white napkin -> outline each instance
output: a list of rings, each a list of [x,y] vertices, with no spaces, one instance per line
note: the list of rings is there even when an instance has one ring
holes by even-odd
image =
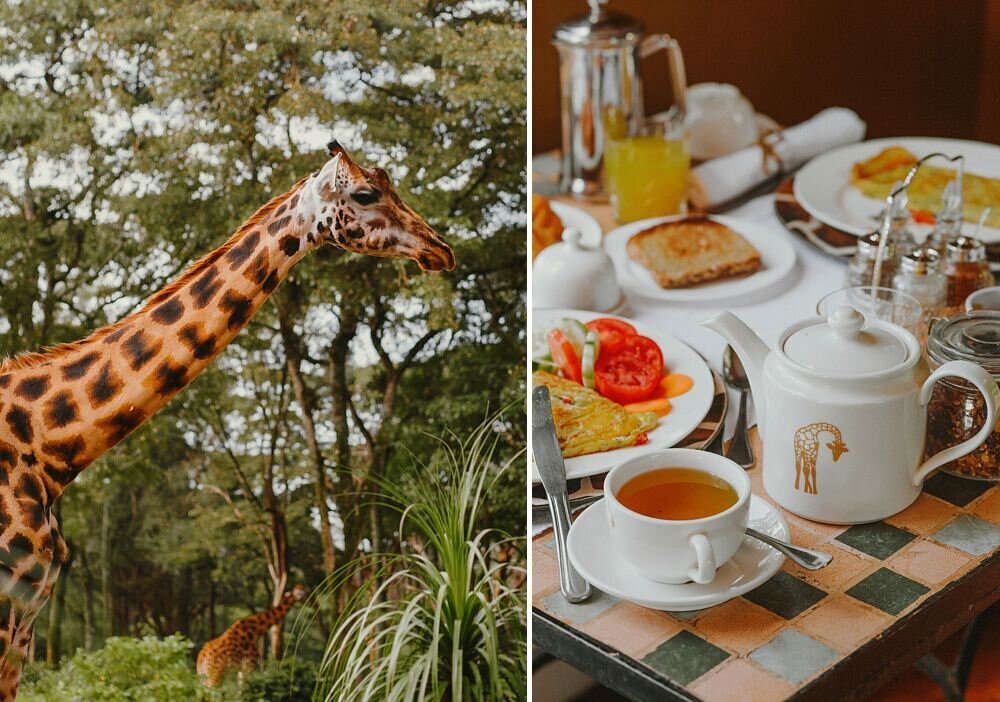
[[[828,150],[863,139],[867,125],[851,109],[835,107],[826,109],[804,122],[784,130],[781,138],[774,143],[774,150],[781,158],[785,171],[793,170],[811,158]],[[691,196],[692,202],[701,209],[706,209],[732,199],[761,183],[774,174],[765,172],[762,148],[758,144],[731,154],[707,161],[692,169],[694,180]]]

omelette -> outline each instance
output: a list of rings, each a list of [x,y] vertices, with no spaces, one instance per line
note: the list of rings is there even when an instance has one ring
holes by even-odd
[[[616,449],[643,443],[647,432],[656,427],[658,418],[655,412],[631,413],[618,404],[579,384],[543,371],[536,371],[533,375],[533,385],[538,386],[543,385],[549,387],[554,424],[561,451],[566,458]]]
[[[888,148],[868,159],[854,164],[850,183],[868,197],[884,200],[889,194],[894,184],[904,179],[908,172],[918,161],[917,157],[904,148],[896,146]],[[965,172],[963,176],[963,220],[976,223],[983,210],[988,207],[994,207],[985,222],[985,226],[1000,227],[1000,178],[989,178]],[[955,178],[955,170],[927,164],[921,167],[907,190],[909,209],[932,215],[942,207],[941,196],[948,183]]]

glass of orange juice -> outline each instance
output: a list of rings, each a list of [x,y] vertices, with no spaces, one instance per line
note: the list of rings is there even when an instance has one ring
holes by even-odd
[[[628,136],[607,139],[604,157],[605,178],[615,215],[620,224],[653,217],[685,213],[690,159],[685,141],[682,121],[676,116],[669,116],[663,119],[648,120],[633,128]]]

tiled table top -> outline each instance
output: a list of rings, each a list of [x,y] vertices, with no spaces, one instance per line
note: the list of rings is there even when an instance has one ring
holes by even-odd
[[[870,693],[1000,598],[1000,489],[991,483],[965,480],[941,473],[929,479],[917,501],[901,513],[878,523],[848,527],[819,524],[785,512],[795,542],[834,554],[832,564],[819,571],[807,571],[788,561],[777,575],[758,588],[724,604],[696,612],[670,613],[646,609],[598,592],[584,605],[570,605],[560,594],[551,532],[540,533],[533,541],[532,582],[535,642],[634,700],[682,699],[727,702],[735,699],[756,702],[790,699],[845,699]],[[750,470],[755,493],[774,503],[764,491],[759,468]]]

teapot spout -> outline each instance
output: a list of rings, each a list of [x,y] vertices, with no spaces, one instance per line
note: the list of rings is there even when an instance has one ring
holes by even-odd
[[[749,380],[758,422],[759,431],[763,434],[764,398],[763,370],[765,360],[771,349],[748,325],[730,312],[724,311],[714,317],[701,323],[701,325],[718,333],[733,347],[743,366]]]

